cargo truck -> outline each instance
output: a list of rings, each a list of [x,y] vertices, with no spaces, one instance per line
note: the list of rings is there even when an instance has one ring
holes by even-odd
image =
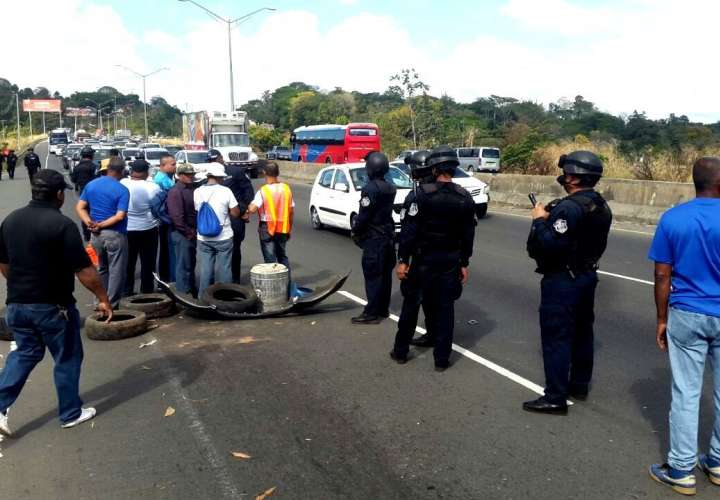
[[[203,150],[216,149],[221,153],[226,165],[239,165],[245,167],[251,177],[258,177],[258,157],[252,150],[249,142],[248,127],[249,121],[246,112],[240,111],[231,112],[207,111],[198,111],[183,114],[183,139],[186,150]]]

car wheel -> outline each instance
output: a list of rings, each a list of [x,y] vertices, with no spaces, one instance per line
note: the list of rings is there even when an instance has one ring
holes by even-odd
[[[154,293],[152,294],[141,294],[128,297],[121,300],[120,304],[120,308],[140,311],[145,313],[148,319],[162,318],[172,316],[176,311],[175,304],[170,298],[163,294]]]
[[[349,220],[350,222],[350,227],[351,231],[354,225],[357,214],[353,213],[352,213]]]
[[[487,203],[483,203],[481,204],[477,204],[476,207],[476,215],[477,219],[481,219],[485,217],[487,213],[488,209],[488,205]]]
[[[87,317],[85,324],[85,333],[88,338],[92,340],[119,340],[134,337],[142,334],[147,331],[147,317],[144,312],[122,309],[114,311],[112,321],[106,324],[103,317],[99,313],[95,313]]]
[[[324,226],[321,221],[319,217],[319,215],[315,207],[311,207],[310,212],[311,220],[311,224],[313,228],[313,229],[318,230],[323,229]]]

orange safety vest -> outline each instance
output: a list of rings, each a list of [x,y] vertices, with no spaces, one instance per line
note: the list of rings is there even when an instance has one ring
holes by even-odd
[[[268,233],[272,236],[276,233],[285,234],[289,234],[292,228],[292,224],[290,216],[293,200],[292,194],[288,184],[280,183],[281,190],[275,191],[267,184],[261,188],[261,193],[263,200],[263,204],[260,208],[261,214],[265,216],[267,225]]]

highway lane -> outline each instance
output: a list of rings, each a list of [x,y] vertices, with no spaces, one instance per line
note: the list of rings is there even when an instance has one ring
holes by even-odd
[[[529,390],[459,355],[453,368],[442,375],[433,372],[431,353],[415,350],[416,359],[401,368],[386,359],[396,324],[389,321],[376,327],[351,327],[349,319],[360,307],[338,296],[315,316],[215,325],[180,318],[154,334],[160,340],[156,351],[136,351],[141,339],[102,345],[86,341],[86,400],[103,399],[103,393],[113,389],[123,396],[104,408],[97,423],[115,458],[103,458],[90,434],[86,443],[70,440],[79,459],[94,459],[101,470],[93,480],[69,471],[85,496],[95,496],[128,480],[134,497],[202,498],[232,497],[233,491],[254,492],[279,483],[281,498],[578,498],[664,497],[666,492],[646,478],[645,467],[664,453],[669,386],[666,358],[654,348],[651,286],[604,276],[599,288],[597,308],[597,371],[591,401],[575,405],[567,418],[534,416],[520,411],[521,402],[534,396]],[[456,310],[456,343],[534,382],[543,383],[537,317],[539,277],[523,251],[529,220],[495,214],[479,223],[470,281]],[[314,280],[349,268],[353,272],[345,290],[363,297],[360,252],[343,232],[312,230],[306,215],[309,187],[293,184],[299,213],[288,253],[299,280]],[[613,232],[602,269],[650,280],[652,268],[645,258],[648,236]],[[54,428],[35,427],[4,453],[14,460],[13,474],[34,455],[24,444],[49,442],[60,451],[68,446]],[[164,402],[178,394],[191,400],[207,400],[191,409],[177,404],[178,420],[152,419],[153,412],[164,412]],[[260,458],[242,468],[226,459],[228,442]],[[252,223],[245,246],[245,269],[260,259]],[[52,391],[35,385],[26,399],[37,412]],[[141,390],[143,365],[164,367],[145,393]],[[236,346],[231,341],[249,335],[264,340]],[[56,492],[61,479],[53,475],[44,492]],[[391,309],[399,311],[401,299],[396,286]],[[139,452],[148,466],[128,466]],[[123,431],[142,433],[142,439],[127,439]],[[126,373],[126,382],[113,382],[113,375]],[[9,491],[23,491],[15,478]],[[700,497],[714,493],[701,485]],[[98,364],[106,363],[103,374],[97,374]]]

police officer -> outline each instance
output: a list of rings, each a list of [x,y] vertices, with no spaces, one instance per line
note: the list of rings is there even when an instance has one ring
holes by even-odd
[[[11,180],[14,179],[15,171],[17,160],[17,156],[14,150],[10,150],[6,160],[7,162],[7,168],[8,174]]]
[[[34,176],[41,167],[40,157],[35,153],[32,147],[28,148],[28,149],[24,159],[24,164],[28,171],[29,177],[31,184]]]
[[[394,226],[392,215],[396,190],[395,186],[385,181],[384,177],[389,172],[389,163],[387,157],[379,152],[372,152],[366,158],[365,168],[369,180],[362,190],[359,210],[352,227],[353,238],[363,250],[362,263],[366,291],[367,303],[362,314],[350,320],[355,324],[377,324],[388,316],[392,285],[392,273],[395,265]]]
[[[223,184],[232,191],[242,215],[246,214],[248,208],[254,197],[254,190],[251,182],[246,172],[246,168],[240,165],[226,165],[225,168],[227,176]],[[246,230],[247,218],[240,217],[230,219],[233,235],[233,245],[231,267],[232,265],[232,279],[233,283],[240,284],[241,272],[242,254],[241,247],[246,235]],[[216,150],[209,150],[209,162],[217,161],[224,164],[223,158],[220,152]]]
[[[590,151],[577,151],[560,157],[559,166],[564,173],[557,179],[569,196],[545,206],[539,203],[532,210],[533,222],[527,245],[528,253],[537,263],[537,272],[543,275],[541,282],[540,326],[546,382],[545,395],[539,399],[524,403],[523,408],[527,411],[558,414],[567,414],[567,396],[582,400],[587,399],[593,368],[593,341],[594,301],[598,263],[606,248],[612,216],[608,203],[593,189],[603,174],[603,162]]]
[[[469,193],[452,181],[452,176],[459,163],[455,150],[444,145],[432,150],[425,163],[433,170],[434,182],[423,184],[415,192],[408,195],[408,207],[403,216],[398,255],[400,260],[396,270],[398,278],[403,282],[409,282],[418,289],[414,299],[418,305],[422,303],[426,313],[426,326],[431,338],[435,339],[434,358],[436,371],[443,371],[448,368],[452,346],[454,321],[454,302],[461,296],[463,284],[467,281],[469,274],[469,260],[472,254],[475,229],[474,202]],[[401,365],[407,362],[409,347],[415,328],[403,327],[398,330],[390,357]],[[405,302],[411,297],[406,293]]]
[[[87,146],[81,150],[80,155],[81,160],[74,168],[71,174],[71,179],[77,192],[81,193],[85,186],[96,177],[96,166],[93,160],[94,156],[94,151],[91,147]]]

